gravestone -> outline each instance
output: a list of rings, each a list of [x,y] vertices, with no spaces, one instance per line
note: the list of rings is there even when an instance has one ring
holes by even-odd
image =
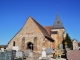
[[[63,45],[64,44],[60,43],[59,48],[61,51],[63,49]]]
[[[12,53],[16,51],[8,51],[6,52],[0,52],[0,60],[14,60],[15,54],[16,53]]]
[[[15,50],[11,50],[6,52],[8,57],[7,59],[9,59],[10,60],[10,59],[14,60],[14,59],[16,56],[16,51]]]
[[[54,51],[53,50],[52,48],[48,48],[44,51],[46,51],[46,54],[50,54]]]
[[[19,49],[20,51],[19,46],[13,46],[12,49],[13,50],[19,51]]]
[[[26,59],[25,52],[22,52],[23,56],[23,59]]]
[[[4,48],[1,48],[1,52],[4,52]]]
[[[61,43],[60,42],[59,49],[62,53],[63,51],[63,44]],[[65,48],[67,48],[66,46]]]
[[[43,49],[41,57],[46,57],[46,54],[44,46],[43,48],[42,51]]]
[[[41,54],[41,51],[38,51],[38,54]]]
[[[20,58],[21,57],[22,59],[23,55],[22,52],[18,51],[17,53],[16,51],[16,57]]]
[[[46,52],[44,46],[42,49],[43,51],[42,52],[41,57],[38,58],[41,60],[49,60],[51,58],[48,56],[46,56]]]
[[[26,49],[24,53],[26,57],[28,57],[31,51],[32,50],[27,49],[29,50],[27,50]]]
[[[33,52],[31,51],[29,55],[29,57],[33,57]]]

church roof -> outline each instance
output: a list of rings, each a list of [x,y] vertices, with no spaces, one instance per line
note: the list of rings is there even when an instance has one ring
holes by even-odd
[[[44,26],[44,27],[50,36],[50,32],[52,28],[52,26]]]
[[[55,29],[64,29],[64,28],[59,16],[58,15],[57,13],[56,18],[55,20],[52,28]]]
[[[37,25],[45,37],[49,39],[50,41],[54,41],[48,33],[44,27],[39,24],[36,20],[31,17],[29,17],[33,19],[33,20]]]

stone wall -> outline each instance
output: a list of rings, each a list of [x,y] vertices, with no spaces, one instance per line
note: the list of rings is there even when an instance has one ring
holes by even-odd
[[[12,49],[13,45],[13,41],[15,41],[15,46],[19,46],[20,50],[24,50],[23,49],[22,45],[21,47],[22,43],[22,38],[25,37],[25,50],[27,46],[26,44],[29,42],[32,42],[34,45],[34,37],[37,37],[37,50],[41,50],[42,46],[43,46],[43,42],[44,36],[38,27],[37,24],[35,24],[33,20],[29,17],[29,18],[22,29],[17,33],[19,34],[16,34],[14,38],[10,41],[7,47],[8,49]]]
[[[65,29],[53,29],[50,31],[57,31],[59,33],[55,34],[51,34],[51,37],[55,40],[54,44],[54,48],[57,48],[58,46],[58,44],[60,44],[66,36],[63,35],[67,35],[63,33],[65,33]]]

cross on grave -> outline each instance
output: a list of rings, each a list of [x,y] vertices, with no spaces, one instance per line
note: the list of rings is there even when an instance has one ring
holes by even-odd
[[[32,51],[32,48],[33,44],[30,44],[31,49]]]

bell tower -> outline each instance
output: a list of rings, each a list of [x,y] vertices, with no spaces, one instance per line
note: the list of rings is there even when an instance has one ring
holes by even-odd
[[[52,27],[51,32],[51,37],[55,40],[54,44],[54,48],[57,48],[60,43],[62,43],[63,40],[66,36],[65,28],[64,28],[59,16],[58,15],[57,13],[56,18]]]

